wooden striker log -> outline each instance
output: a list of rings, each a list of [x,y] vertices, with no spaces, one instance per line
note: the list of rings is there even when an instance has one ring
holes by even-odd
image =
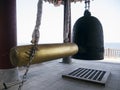
[[[31,64],[35,64],[51,60],[65,57],[70,56],[76,54],[78,50],[78,46],[76,44],[72,43],[57,43],[55,44],[40,44],[38,45],[36,53],[31,63]],[[26,65],[29,61],[29,57],[28,59],[29,56],[28,51],[31,49],[32,45],[26,45],[22,46],[18,46],[11,49],[10,53],[10,57],[11,63],[15,66],[22,66]]]

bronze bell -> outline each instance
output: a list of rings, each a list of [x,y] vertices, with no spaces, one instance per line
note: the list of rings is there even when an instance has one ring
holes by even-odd
[[[100,22],[96,17],[90,15],[92,14],[88,11],[90,10],[85,10],[84,15],[84,16],[78,19],[75,23],[73,29],[73,42],[77,44],[79,48],[79,49],[78,53],[73,56],[73,58],[77,59],[92,60],[99,60],[104,59],[104,41],[103,30],[102,26]]]

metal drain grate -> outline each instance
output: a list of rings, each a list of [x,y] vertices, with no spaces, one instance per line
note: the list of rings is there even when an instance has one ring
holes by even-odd
[[[105,85],[106,82],[110,74],[110,72],[106,71],[91,69],[83,68],[79,68],[73,71],[68,74],[62,75],[62,77],[66,77],[70,78],[83,80],[97,83]]]

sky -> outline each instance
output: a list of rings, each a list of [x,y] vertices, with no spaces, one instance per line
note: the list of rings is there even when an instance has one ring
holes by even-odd
[[[103,27],[104,37],[104,42],[118,42],[120,43],[120,22],[120,0],[91,0],[90,7],[90,11],[92,15],[99,19]],[[49,2],[44,2],[43,5],[42,19],[40,27],[40,38],[39,42],[40,44],[45,43],[56,43],[63,42],[63,11],[63,5],[61,5],[57,7],[52,4],[47,3]],[[19,45],[24,44],[30,44],[30,42],[32,38],[32,33],[34,29],[36,20],[37,8],[37,4],[38,0],[16,0],[17,2],[17,40]],[[77,20],[78,18],[82,17],[85,9],[85,5],[84,2],[78,2],[76,3],[71,3],[71,31],[72,29],[74,24]]]

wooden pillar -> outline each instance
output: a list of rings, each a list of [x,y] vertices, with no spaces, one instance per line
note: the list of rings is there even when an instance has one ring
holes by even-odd
[[[18,74],[17,70],[18,71],[16,67],[15,67],[11,64],[9,56],[10,50],[12,47],[16,46],[16,42],[17,44],[16,39],[16,0],[0,0],[0,82],[10,82],[14,81],[18,79]]]
[[[0,0],[0,69],[7,69],[15,67],[10,63],[9,52],[12,47],[16,46],[16,0],[11,0],[13,1],[9,0]]]
[[[63,42],[66,43],[71,42],[71,4],[70,0],[64,0],[64,25],[63,38]],[[63,58],[63,61],[61,62],[66,63],[71,63],[71,57],[70,56],[68,57]]]

